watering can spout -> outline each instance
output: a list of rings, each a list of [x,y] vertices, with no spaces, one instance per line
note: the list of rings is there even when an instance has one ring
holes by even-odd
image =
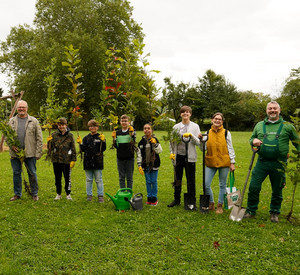
[[[112,201],[117,208],[116,199],[117,201],[117,199],[109,194],[107,193],[105,193]]]

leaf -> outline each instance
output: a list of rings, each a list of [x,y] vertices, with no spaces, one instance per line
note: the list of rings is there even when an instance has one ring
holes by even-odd
[[[219,243],[218,241],[214,241],[213,245],[215,249],[219,249],[220,244]]]

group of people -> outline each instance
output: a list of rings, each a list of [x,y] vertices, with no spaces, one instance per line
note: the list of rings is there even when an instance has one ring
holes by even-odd
[[[196,203],[196,190],[195,181],[197,154],[197,147],[206,151],[205,160],[205,193],[209,195],[209,210],[219,214],[223,213],[224,194],[226,193],[226,181],[229,171],[235,171],[235,154],[232,143],[231,133],[223,127],[224,117],[222,113],[218,112],[213,115],[211,119],[212,126],[203,136],[197,123],[191,122],[192,110],[188,105],[180,108],[181,122],[176,124],[173,128],[173,133],[179,138],[170,140],[170,158],[174,167],[174,199],[167,207],[180,206],[181,198],[183,170],[185,171],[187,186],[187,194]],[[270,207],[271,222],[278,222],[282,200],[282,189],[285,184],[284,164],[287,162],[290,139],[298,151],[300,152],[299,137],[292,125],[284,122],[280,114],[280,105],[272,100],[266,107],[267,118],[256,125],[250,139],[250,145],[258,148],[259,158],[253,171],[249,188],[247,210],[243,218],[250,218],[255,216],[259,201],[259,195],[263,181],[269,175],[272,188],[272,195]],[[120,120],[121,129],[112,132],[113,144],[117,152],[117,163],[120,188],[133,188],[133,173],[136,153],[139,173],[145,176],[147,195],[146,205],[158,205],[157,187],[158,170],[160,166],[160,159],[159,155],[162,151],[162,147],[153,133],[152,125],[148,122],[144,126],[144,135],[136,147],[136,133],[130,123],[130,118],[126,115],[121,115]],[[20,143],[20,149],[25,149],[25,157],[24,161],[28,172],[33,200],[38,200],[38,185],[36,173],[36,162],[42,155],[43,141],[41,128],[36,118],[28,115],[28,104],[22,100],[17,104],[17,115],[10,119],[9,124],[16,133]],[[65,118],[60,118],[57,123],[57,130],[47,138],[48,155],[52,160],[57,194],[55,200],[61,200],[62,186],[61,181],[63,174],[65,181],[65,190],[68,200],[72,200],[71,195],[71,173],[76,161],[75,141]],[[91,201],[93,197],[92,192],[94,178],[97,186],[98,203],[104,202],[103,193],[104,192],[102,175],[103,165],[103,153],[106,149],[106,141],[103,134],[98,133],[99,125],[97,121],[91,119],[88,123],[90,133],[82,139],[79,135],[76,140],[84,157],[83,165],[86,176],[86,186],[87,200]],[[22,192],[22,164],[16,153],[19,149],[13,146],[10,150],[15,195],[9,200],[14,201],[21,198]],[[211,185],[213,178],[218,171],[219,177],[219,193],[216,208]]]

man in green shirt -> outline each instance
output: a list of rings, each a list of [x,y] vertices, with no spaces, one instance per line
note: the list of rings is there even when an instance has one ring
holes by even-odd
[[[289,150],[289,141],[291,140],[296,149],[300,152],[300,144],[294,141],[299,141],[299,136],[292,125],[284,121],[280,115],[280,106],[276,101],[272,101],[267,104],[266,112],[267,116],[264,120],[257,123],[250,139],[250,144],[255,147],[260,147],[258,152],[259,156],[255,167],[253,170],[249,188],[247,210],[243,218],[250,218],[255,216],[259,201],[259,194],[261,190],[262,184],[266,177],[269,176],[272,189],[272,194],[270,208],[270,217],[272,222],[278,222],[282,200],[282,190],[285,185],[286,181],[284,169],[282,162],[286,163],[287,161]]]

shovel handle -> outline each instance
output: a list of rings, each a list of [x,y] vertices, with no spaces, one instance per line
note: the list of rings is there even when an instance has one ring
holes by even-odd
[[[244,195],[247,185],[250,175],[251,170],[254,162],[255,156],[255,155],[259,150],[259,148],[255,148],[252,146],[251,148],[253,153],[252,156],[248,171],[246,179],[242,192],[240,201],[239,206],[239,210],[241,209],[244,196]]]

